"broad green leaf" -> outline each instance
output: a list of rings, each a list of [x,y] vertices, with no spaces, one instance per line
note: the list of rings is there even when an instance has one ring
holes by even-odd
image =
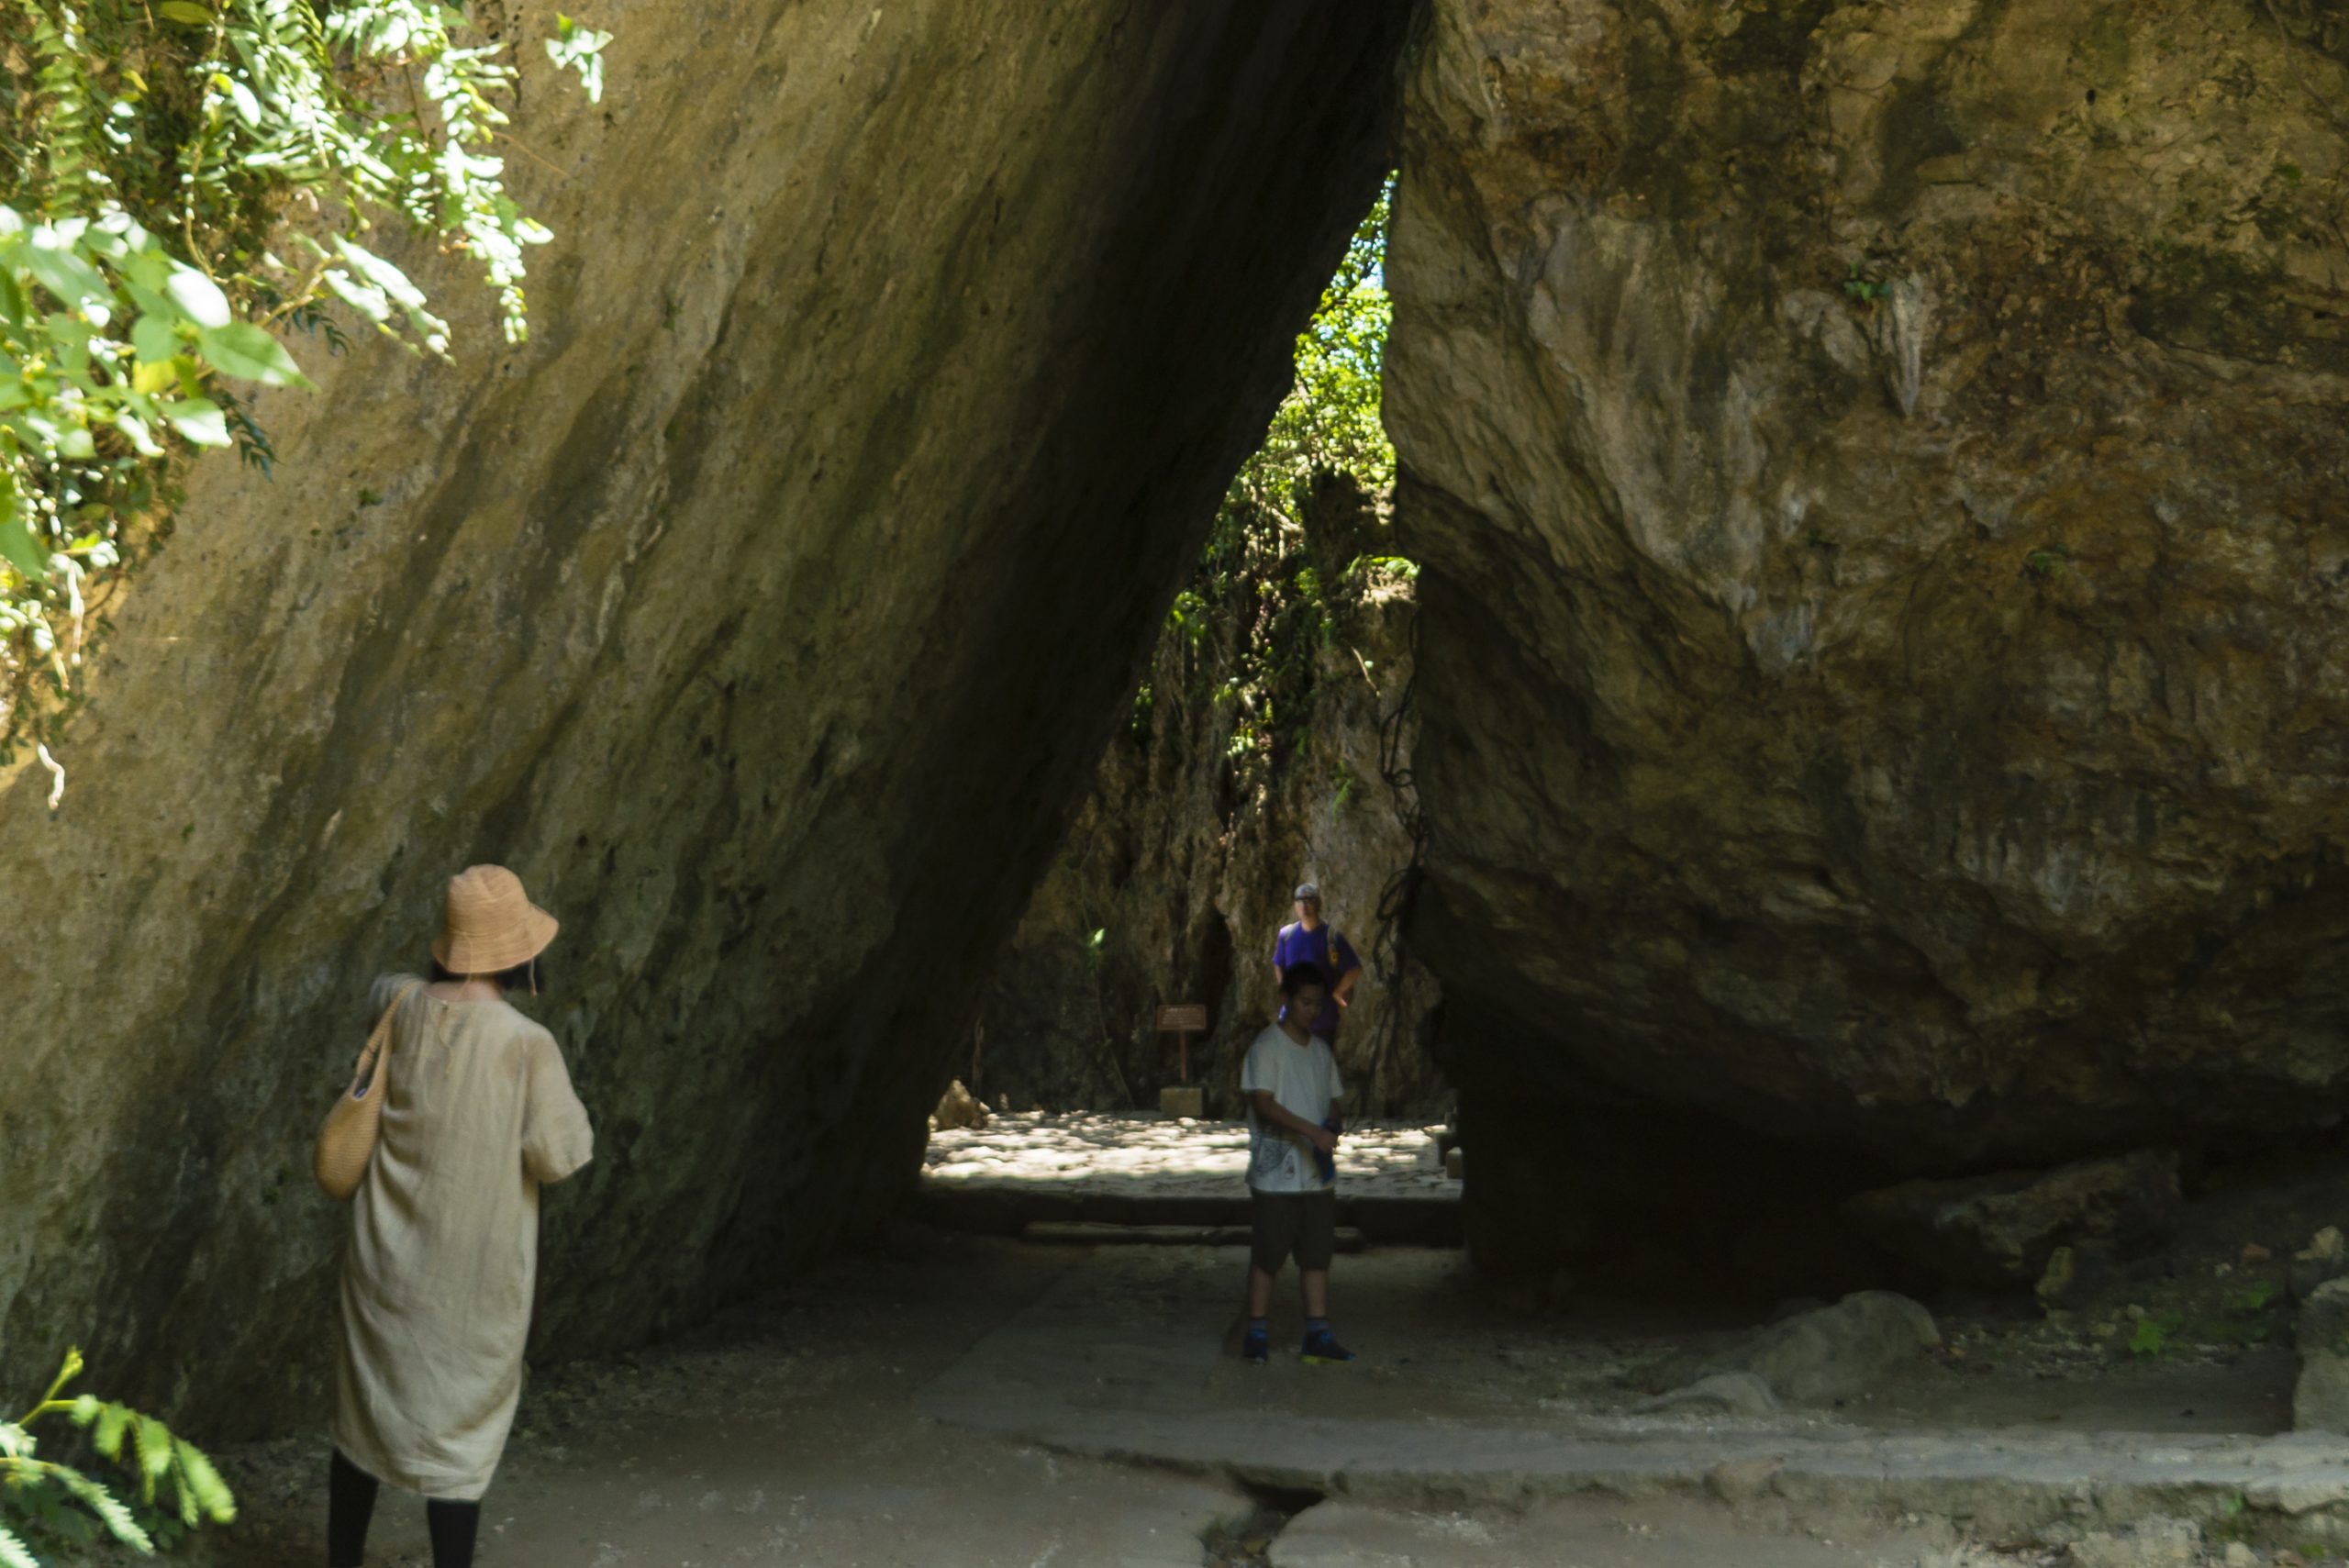
[[[65,241],[59,230],[46,227],[33,229],[19,257],[40,284],[68,308],[79,308],[86,300],[104,299],[109,292],[101,275]]]
[[[360,282],[340,269],[329,269],[321,275],[325,284],[347,304],[372,320],[380,323],[388,321],[391,312],[390,303],[383,290]]]
[[[263,329],[249,323],[233,323],[225,327],[206,329],[199,334],[199,344],[204,356],[222,373],[268,385],[314,385],[303,374],[284,348]]]
[[[180,314],[201,328],[219,328],[227,327],[232,321],[232,312],[226,295],[211,279],[193,268],[179,268],[166,285],[166,294]]]
[[[161,0],[155,8],[158,14],[170,20],[191,26],[208,27],[213,24],[214,15],[208,8],[187,0]]]
[[[136,366],[132,373],[133,390],[143,395],[153,396],[172,387],[177,382],[177,370],[173,361],[168,359],[159,362],[142,363]]]
[[[132,284],[150,290],[161,290],[166,286],[173,270],[171,261],[159,243],[150,235],[143,244],[134,248],[122,261],[120,271]]]
[[[87,460],[95,457],[95,444],[89,429],[83,426],[76,424],[65,427],[60,430],[56,441],[57,449],[61,456],[72,460]]]
[[[163,455],[163,450],[154,441],[148,424],[128,410],[117,412],[114,417],[114,424],[132,443],[135,450],[143,457],[159,457]]]
[[[25,291],[16,277],[13,266],[0,266],[0,316],[12,325],[22,322],[31,311]]]
[[[344,237],[336,236],[336,248],[368,281],[405,308],[411,311],[421,310],[427,303],[426,296],[396,265],[361,247]]]
[[[145,365],[164,365],[179,350],[179,339],[172,322],[161,315],[149,314],[140,316],[131,328],[131,342],[139,360]]]
[[[226,447],[231,442],[222,410],[214,403],[199,397],[161,406],[161,413],[178,434],[192,444],[204,447]]]
[[[46,580],[49,573],[48,553],[31,533],[28,524],[22,518],[0,519],[0,557],[29,581],[37,583]]]

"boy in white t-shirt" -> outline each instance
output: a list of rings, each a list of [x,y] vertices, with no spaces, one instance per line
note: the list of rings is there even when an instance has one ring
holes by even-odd
[[[1249,1327],[1241,1347],[1244,1361],[1260,1365],[1269,1361],[1268,1318],[1275,1278],[1293,1251],[1299,1268],[1306,1327],[1300,1359],[1311,1364],[1352,1362],[1355,1357],[1336,1341],[1327,1322],[1329,1271],[1334,1250],[1335,1190],[1334,1156],[1340,1122],[1336,1102],[1344,1090],[1330,1047],[1308,1030],[1328,995],[1328,982],[1317,966],[1302,962],[1286,968],[1281,984],[1286,1004],[1282,1020],[1264,1029],[1248,1050],[1241,1084],[1248,1101],[1251,1139],[1252,1258],[1248,1294]]]

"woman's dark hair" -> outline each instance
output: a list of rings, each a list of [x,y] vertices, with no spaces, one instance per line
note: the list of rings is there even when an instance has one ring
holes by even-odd
[[[537,990],[542,993],[549,988],[549,972],[545,958],[541,955],[532,961],[484,977],[493,981],[503,990],[528,989],[533,985],[533,964],[535,964],[535,984]],[[451,973],[436,959],[431,962],[429,978],[435,983],[451,983],[465,980],[466,976]]]
[[[1328,991],[1329,983],[1321,969],[1311,962],[1301,962],[1288,967],[1284,973],[1281,983],[1281,992],[1286,996],[1293,996],[1302,986],[1310,985]]]

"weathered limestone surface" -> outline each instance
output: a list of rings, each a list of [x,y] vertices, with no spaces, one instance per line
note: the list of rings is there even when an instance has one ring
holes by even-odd
[[[1944,1180],[1920,1179],[1858,1195],[1842,1207],[1846,1223],[1887,1251],[1945,1278],[1985,1286],[2030,1284],[2041,1279],[2057,1248],[2077,1242],[2128,1249],[2154,1243],[2175,1223],[2182,1207],[2179,1160],[2176,1151],[2144,1151],[2127,1156],[2077,1162],[2049,1172],[2013,1172]]]
[[[441,878],[473,860],[506,861],[565,922],[543,1001],[599,1129],[596,1163],[551,1201],[547,1350],[607,1347],[683,1321],[874,1218],[913,1177],[927,1114],[973,994],[1085,784],[1225,481],[1286,383],[1288,345],[1384,169],[1401,6],[1339,0],[1135,7],[1103,0],[851,5],[638,0],[594,15],[618,30],[604,106],[579,105],[529,49],[513,175],[562,238],[533,260],[533,341],[508,351],[473,308],[453,369],[365,345],[338,362],[312,350],[324,391],[262,405],[286,463],[273,484],[218,462],[201,470],[177,539],[135,585],[61,749],[71,787],[52,817],[39,769],[0,782],[0,897],[11,928],[0,955],[0,1386],[18,1388],[79,1340],[110,1388],[194,1415],[215,1438],[318,1415],[340,1215],[308,1187],[307,1141],[363,1036],[366,979],[423,960]],[[475,300],[462,268],[434,266],[443,300]]]
[[[1668,1104],[1909,1170],[2045,1162],[2195,1129],[2284,1128],[2337,1117],[2349,1084],[2349,233],[2343,217],[2349,26],[2309,4],[1810,0],[1785,6],[1433,0],[1426,45],[1408,66],[1386,414],[1403,464],[1397,526],[1423,569],[1421,783],[1432,822],[1422,947],[1445,984],[1475,1160],[1477,1096]]]

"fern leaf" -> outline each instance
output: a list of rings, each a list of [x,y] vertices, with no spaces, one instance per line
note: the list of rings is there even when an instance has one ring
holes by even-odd
[[[141,1415],[134,1415],[135,1431],[139,1473],[143,1483],[143,1500],[151,1504],[154,1498],[155,1485],[170,1471],[173,1461],[173,1439],[167,1428],[159,1420]]]
[[[125,1432],[134,1414],[123,1406],[108,1402],[103,1406],[96,1418],[93,1440],[97,1451],[108,1460],[120,1460]]]
[[[231,1491],[206,1453],[183,1440],[175,1440],[183,1490],[191,1495],[206,1518],[216,1524],[228,1524],[237,1517],[237,1507]]]
[[[0,1525],[0,1568],[42,1568],[25,1543],[4,1525]]]
[[[115,1539],[144,1553],[152,1553],[153,1541],[136,1521],[128,1508],[99,1483],[70,1468],[59,1465],[50,1473],[99,1518]]]
[[[91,103],[96,93],[87,69],[77,25],[70,9],[65,11],[62,28],[42,9],[34,9],[30,20],[31,44],[39,64],[34,76],[47,106],[41,117],[45,173],[41,205],[44,211],[74,210],[95,172],[90,143],[92,125]]]

